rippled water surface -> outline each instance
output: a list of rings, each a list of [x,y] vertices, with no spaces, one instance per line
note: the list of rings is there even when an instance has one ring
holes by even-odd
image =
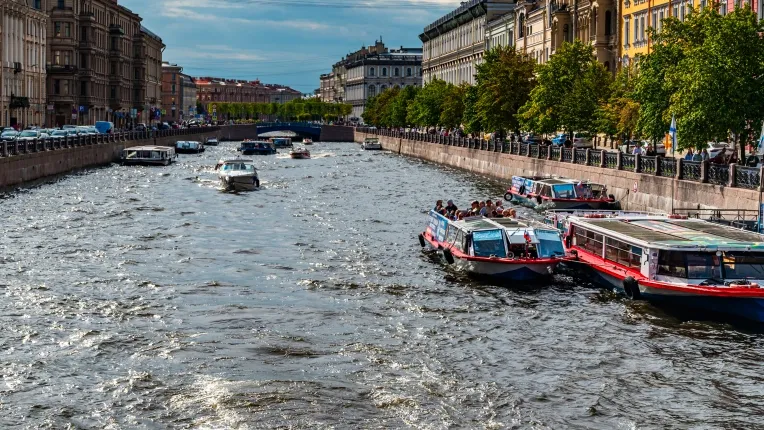
[[[749,428],[764,427],[761,334],[724,324],[679,319],[645,303],[631,303],[562,275],[546,286],[494,285],[473,282],[452,273],[421,252],[415,236],[424,226],[426,209],[438,198],[453,198],[459,203],[502,195],[500,184],[461,172],[382,152],[363,152],[354,144],[315,144],[313,160],[292,160],[281,155],[256,158],[264,185],[261,191],[238,194],[219,193],[211,167],[219,157],[235,155],[231,142],[198,156],[188,155],[169,168],[106,167],[69,175],[55,182],[4,196],[0,252],[0,428],[257,428],[268,427],[321,428]]]

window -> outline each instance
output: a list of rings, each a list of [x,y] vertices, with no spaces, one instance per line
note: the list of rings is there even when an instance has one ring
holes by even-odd
[[[64,26],[64,36],[67,37],[71,37],[71,23],[65,23]]]
[[[372,97],[376,95],[376,86],[374,85],[369,85],[368,90],[368,97]]]
[[[172,94],[175,94],[176,92],[176,85],[174,84],[172,84],[171,89]]]
[[[653,11],[652,14],[651,19],[650,26],[657,31],[658,31],[659,27],[658,28],[657,17],[658,15],[656,11]]]
[[[381,71],[381,76],[385,77],[386,75],[387,77],[387,68],[382,67],[384,68],[381,69],[382,73]]]
[[[117,63],[114,61],[113,60],[110,64],[110,74],[115,75],[117,74]]]
[[[34,8],[38,10],[42,9],[41,8],[41,0],[34,0],[33,5]]]
[[[646,40],[645,33],[645,16],[642,16],[640,19],[640,42],[644,42]]]
[[[80,37],[81,41],[86,42],[88,41],[88,37],[87,27],[81,27],[81,33]]]
[[[61,37],[62,33],[62,23],[60,22],[55,22],[54,25],[54,35],[57,37]]]
[[[61,94],[60,93],[60,87],[61,89],[60,81],[59,79],[55,79],[53,82],[53,93],[57,95]]]
[[[69,81],[67,80],[65,80],[61,83],[63,83],[62,94],[64,95],[68,95],[70,94],[69,87]]]
[[[478,257],[493,257],[506,258],[506,253],[503,232],[497,229],[498,230],[490,230],[476,231],[472,233],[473,247],[474,255]]]
[[[612,31],[612,13],[609,9],[605,14],[605,34],[606,36],[610,36]]]
[[[409,66],[406,71],[406,75],[407,77],[411,77],[412,75],[412,70]]]
[[[80,67],[83,68],[87,68],[87,56],[84,54],[80,54]]]
[[[110,96],[112,99],[116,99],[117,95],[117,87],[115,86],[111,86],[110,91]]]
[[[639,22],[638,18],[635,18],[634,21],[634,42],[635,44],[639,42]]]
[[[65,1],[63,0],[58,0],[57,2],[57,6],[59,9],[63,9],[65,6]]]
[[[87,82],[85,81],[81,81],[80,84],[80,96],[87,96]]]
[[[375,76],[375,69],[374,67],[370,67],[369,70],[369,76]]]
[[[685,5],[683,4],[680,5],[679,19],[682,21],[684,21],[685,17]]]
[[[678,5],[674,5],[673,8],[673,16],[678,18],[679,16],[679,12]]]
[[[67,51],[64,54],[64,64],[66,65],[70,65],[71,63],[71,53]]]
[[[596,255],[601,257],[603,252],[603,236],[600,234],[576,227],[574,227],[574,231],[575,245]]]
[[[657,27],[659,31],[662,29],[662,23],[664,19],[664,12],[662,9],[659,13],[659,18],[658,27]]]
[[[54,52],[54,64],[57,65],[61,65],[61,52],[57,50],[57,51]]]
[[[607,237],[605,241],[605,258],[611,261],[627,267],[637,268],[641,268],[641,263],[642,249],[631,245],[627,243],[619,241],[615,239]]]
[[[719,13],[723,16],[727,14],[727,5],[726,1],[722,1],[720,4]]]
[[[396,67],[394,68],[394,72],[393,76],[397,77],[400,76],[400,72],[398,67]]]

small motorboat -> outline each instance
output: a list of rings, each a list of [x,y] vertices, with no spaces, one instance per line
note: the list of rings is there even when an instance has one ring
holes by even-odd
[[[269,155],[278,153],[271,142],[264,141],[260,141],[244,140],[238,149],[243,155]]]
[[[304,146],[305,145],[313,145],[313,140],[309,138],[304,138],[302,142]]]
[[[126,165],[162,165],[166,166],[176,161],[177,155],[174,147],[156,146],[137,146],[124,149],[121,154],[120,159],[121,164]]]
[[[310,159],[311,157],[310,153],[307,149],[303,148],[298,148],[293,150],[289,153],[291,158],[296,159]]]
[[[564,178],[512,176],[512,186],[505,194],[505,200],[510,201],[534,208],[553,209],[608,209],[615,210],[620,209],[620,204],[616,201],[614,196],[607,193],[607,187],[601,184]]]
[[[378,138],[366,138],[362,144],[362,148],[365,150],[379,150],[383,149],[381,144],[380,143]]]
[[[194,154],[203,153],[205,150],[204,146],[202,143],[195,141],[177,141],[175,150],[177,154]]]
[[[293,146],[291,138],[272,138],[268,140],[273,144],[274,148],[292,148]]]
[[[216,138],[210,138],[206,141],[205,145],[210,146],[218,146],[219,142],[220,141]]]
[[[253,160],[236,158],[238,159],[220,160],[214,169],[219,172],[218,175],[222,188],[227,191],[251,191],[259,188],[260,184],[258,173],[254,165]]]

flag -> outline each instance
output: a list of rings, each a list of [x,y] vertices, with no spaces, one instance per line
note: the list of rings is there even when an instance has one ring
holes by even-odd
[[[671,145],[672,153],[673,155],[673,151],[676,146],[676,122],[674,114],[672,114],[672,118],[669,133],[671,137]]]
[[[762,123],[762,128],[759,141],[757,150],[757,154],[759,154],[764,153],[764,120]]]
[[[524,236],[523,234],[526,243],[531,243],[531,237],[527,231],[524,231]]]

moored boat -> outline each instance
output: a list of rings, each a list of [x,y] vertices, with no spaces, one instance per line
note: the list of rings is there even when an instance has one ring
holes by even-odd
[[[246,140],[241,142],[240,146],[237,150],[241,152],[244,155],[268,155],[277,153],[277,152],[272,143],[265,141],[260,141]]]
[[[203,153],[205,150],[204,145],[199,142],[195,141],[177,141],[175,150],[177,154],[194,154]]]
[[[218,175],[222,188],[227,191],[251,191],[259,188],[260,183],[257,171],[254,165],[253,160],[236,158],[236,159],[220,160],[214,169],[219,172]]]
[[[504,200],[513,201],[531,207],[542,206],[546,209],[618,209],[620,205],[613,196],[607,194],[607,189],[604,185],[590,182],[564,178],[534,177],[513,176],[511,188],[505,193]]]
[[[552,222],[563,226],[566,249],[577,256],[575,266],[585,269],[593,275],[590,279],[634,299],[644,299],[678,308],[761,322],[764,320],[764,236],[727,226],[678,215],[658,215],[642,213],[605,214],[593,211],[587,214],[567,215],[556,213]]]
[[[138,146],[124,149],[121,154],[120,159],[121,164],[128,165],[168,165],[175,161],[177,157],[174,147],[154,146]]]
[[[303,148],[296,148],[289,152],[291,158],[296,159],[307,159],[311,158],[310,153],[307,149]]]
[[[304,138],[302,142],[304,146],[305,145],[313,145],[313,140],[309,138]]]
[[[274,148],[292,148],[293,146],[291,138],[272,138],[268,140],[273,144]]]
[[[425,231],[419,235],[420,245],[424,248],[440,252],[447,263],[456,269],[472,275],[485,276],[505,280],[537,280],[551,275],[559,263],[566,259],[562,241],[559,232],[555,229],[544,226],[534,225],[509,218],[494,218],[472,217],[457,221],[451,220],[431,210]]]
[[[382,145],[380,143],[378,138],[366,138],[362,144],[363,145],[361,145],[364,150],[380,150],[382,149]]]
[[[206,140],[205,145],[208,146],[218,146],[219,142],[220,141],[216,138],[210,138]]]

